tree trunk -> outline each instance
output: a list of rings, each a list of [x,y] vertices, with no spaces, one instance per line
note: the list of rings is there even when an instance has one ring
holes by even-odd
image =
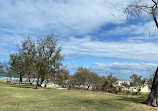
[[[156,97],[157,93],[158,79],[158,66],[153,80],[153,81],[150,94],[148,96],[147,100],[144,102],[148,105],[152,105],[150,106],[156,107],[157,105],[157,101]]]
[[[40,82],[40,86],[41,86],[44,80],[44,77],[42,77]]]
[[[7,77],[7,82],[9,82],[8,78],[8,74]]]
[[[91,85],[88,85],[87,90],[89,90],[90,86]]]
[[[37,87],[39,84],[39,77],[36,82],[36,88],[34,89],[37,89]]]
[[[19,85],[23,84],[22,83],[22,77],[20,73]]]

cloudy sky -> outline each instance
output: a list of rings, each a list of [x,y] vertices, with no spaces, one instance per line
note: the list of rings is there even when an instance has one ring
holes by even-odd
[[[104,75],[106,76],[111,73],[120,79],[124,79],[129,80],[129,76],[135,73],[144,77],[149,77],[149,75],[153,73],[158,65],[158,46],[157,41],[158,41],[155,24],[150,16],[146,15],[141,18],[135,20],[132,16],[127,22],[124,21],[126,16],[122,12],[124,7],[125,7],[133,0],[64,0],[0,0],[0,60],[1,62],[9,60],[9,54],[13,53],[16,49],[16,45],[21,43],[22,40],[24,40],[27,34],[30,34],[33,40],[35,40],[40,37],[53,33],[55,37],[59,40],[59,46],[62,46],[62,54],[65,58],[62,64],[66,65],[71,72],[72,75],[80,65],[81,66],[89,68],[100,75]]]

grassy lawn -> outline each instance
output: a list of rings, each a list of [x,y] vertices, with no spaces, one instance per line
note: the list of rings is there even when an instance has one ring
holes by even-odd
[[[85,91],[63,90],[47,89],[42,88],[36,89],[34,89],[34,87],[35,86],[25,85],[20,86],[16,84],[12,85],[5,82],[0,81],[0,111],[157,111],[158,109],[141,104],[140,102],[145,101],[146,97],[145,95],[134,96],[130,95],[118,95],[106,93],[97,92]]]

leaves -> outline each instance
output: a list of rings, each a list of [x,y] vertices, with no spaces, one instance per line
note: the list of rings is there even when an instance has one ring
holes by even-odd
[[[0,73],[3,73],[4,71],[3,67],[4,69],[4,67],[2,63],[0,61]]]
[[[48,78],[53,80],[56,77],[51,77],[58,73],[61,69],[62,65],[61,61],[63,60],[63,56],[61,56],[61,48],[59,47],[57,47],[57,40],[54,39],[53,35],[49,35],[41,39],[40,39],[36,42],[32,41],[29,35],[26,39],[27,40],[22,41],[22,43],[21,47],[18,47],[17,52],[18,53],[11,54],[10,57],[10,64],[11,68],[14,73],[19,74],[24,77],[24,76],[30,79],[31,78],[37,78],[38,80],[41,79],[41,84],[45,79],[49,79]]]
[[[133,74],[133,75],[129,77],[132,79],[132,82],[130,82],[130,86],[135,88],[136,90],[137,88],[137,92],[140,92],[142,87],[144,87],[147,80],[145,79],[146,78],[142,79],[141,80],[142,76],[138,76],[137,74]]]

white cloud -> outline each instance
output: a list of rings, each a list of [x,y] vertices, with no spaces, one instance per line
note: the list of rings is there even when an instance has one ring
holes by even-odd
[[[123,26],[117,26],[114,28],[110,30],[106,30],[100,35],[105,36],[117,36],[117,35],[122,36],[129,35],[127,36],[137,35],[141,35],[142,37],[142,39],[147,39],[145,38],[147,37],[151,37],[151,36],[155,38],[156,36],[157,38],[157,34],[156,32],[158,31],[154,22],[155,21],[148,21],[150,22],[142,23],[141,22],[136,24],[131,24]],[[146,37],[144,37],[145,35]]]
[[[119,78],[120,79],[130,79],[130,76],[135,73],[136,74],[143,77],[144,78],[149,78],[151,74],[153,74],[156,69],[158,65],[158,64],[154,63],[126,63],[122,62],[124,63],[118,62],[113,62],[109,63],[96,63],[92,64],[91,69],[93,71],[98,73],[99,74],[106,76],[110,74],[111,73],[115,74],[113,75]]]
[[[26,33],[35,30],[46,30],[48,29],[56,32],[56,33],[65,34],[86,34],[95,31],[97,31],[99,28],[107,23],[115,23],[120,21],[114,21],[114,17],[109,13],[113,12],[116,16],[117,15],[121,12],[117,10],[110,4],[104,0],[67,0],[69,1],[61,0],[51,0],[47,1],[41,0],[25,0],[21,1],[17,0],[12,1],[6,0],[8,1],[0,1],[0,11],[1,15],[0,17],[1,25],[5,27],[10,28],[18,33],[23,32],[21,33]],[[117,1],[115,4],[118,3]],[[121,1],[118,2],[121,3]]]
[[[7,57],[8,57],[9,53],[9,51],[7,49],[3,48],[0,47],[0,58]]]
[[[67,0],[69,1],[61,0],[51,0],[47,1],[41,0],[22,0],[24,1],[15,0],[13,1],[7,0],[5,1],[0,1],[0,11],[1,15],[0,18],[1,24],[0,31],[1,29],[0,36],[1,39],[0,44],[1,47],[13,48],[17,44],[19,44],[21,40],[23,40],[23,34],[30,33],[34,36],[41,36],[41,33],[47,34],[51,32],[58,33],[60,37],[65,36],[65,39],[69,39],[69,35],[75,36],[76,35],[87,35],[90,33],[97,31],[104,25],[111,23],[122,23],[119,21],[114,19],[116,18],[110,13],[112,12],[115,16],[120,15],[121,11],[117,9],[121,9],[121,5],[128,5],[124,0],[115,0],[111,1],[99,0]],[[110,49],[114,51],[118,48],[109,46],[109,44],[113,44],[113,45],[118,47],[119,43],[107,43],[91,41],[90,38],[88,40],[80,39],[82,43],[76,43],[76,39],[70,38],[70,42],[75,42],[70,45],[65,43],[64,48],[67,52],[64,54],[73,55],[79,55],[77,56],[86,55],[90,55],[97,56],[101,55],[101,57],[114,57],[109,50]],[[113,32],[119,34],[118,30]],[[94,49],[94,53],[89,51]],[[101,54],[97,55],[97,50]],[[120,52],[119,56],[125,52]],[[84,41],[84,46],[81,45]],[[99,47],[103,48],[103,50],[98,48]],[[83,53],[78,53],[79,50]],[[69,40],[65,41],[69,43]],[[91,43],[85,43],[86,41]],[[120,46],[121,49],[124,46]],[[102,47],[108,47],[105,49]],[[123,45],[128,45],[127,43]],[[117,4],[117,8],[116,10],[116,6]],[[98,44],[99,46],[95,45]],[[5,49],[8,50],[10,49]]]
[[[126,41],[116,42],[96,41],[91,40],[91,38],[90,37],[80,38],[75,38],[73,37],[68,40],[64,41],[61,41],[60,44],[62,46],[63,50],[62,52],[65,56],[66,57],[73,57],[73,58],[77,56],[77,57],[88,56],[86,55],[90,56],[106,58],[114,58],[131,60],[146,61],[158,61],[158,46],[156,43],[144,42],[130,42]]]

